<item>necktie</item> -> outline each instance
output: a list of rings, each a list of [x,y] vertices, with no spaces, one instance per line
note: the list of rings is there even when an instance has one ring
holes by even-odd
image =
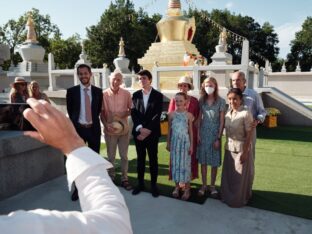
[[[88,88],[84,88],[85,104],[85,109],[86,117],[85,115],[87,123],[91,123],[92,121],[91,106],[90,98],[88,94]]]

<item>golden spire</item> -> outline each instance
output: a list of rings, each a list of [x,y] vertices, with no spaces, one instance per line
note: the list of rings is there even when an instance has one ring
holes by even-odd
[[[169,0],[168,2],[168,6],[167,15],[170,16],[180,16],[182,14],[181,9],[181,5],[180,0]]]
[[[120,38],[119,47],[119,52],[118,56],[121,57],[125,57],[126,56],[125,53],[124,47],[125,45],[122,37]]]
[[[36,36],[35,27],[32,17],[32,13],[30,11],[28,14],[28,19],[26,24],[27,32],[27,37],[26,42],[34,43],[38,43]]]

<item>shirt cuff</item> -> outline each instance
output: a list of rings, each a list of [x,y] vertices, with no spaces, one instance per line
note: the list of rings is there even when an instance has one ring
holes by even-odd
[[[265,116],[261,115],[257,115],[257,120],[259,120],[262,124],[264,122],[265,118]]]
[[[67,155],[66,165],[67,173],[67,178],[68,182],[69,190],[71,190],[72,183],[76,180],[76,178],[90,168],[100,165],[104,164],[105,168],[107,169],[112,167],[112,164],[110,163],[88,147],[84,146],[77,149],[76,149]]]
[[[135,132],[139,132],[139,131],[143,126],[141,124],[137,126],[135,130],[137,131]]]

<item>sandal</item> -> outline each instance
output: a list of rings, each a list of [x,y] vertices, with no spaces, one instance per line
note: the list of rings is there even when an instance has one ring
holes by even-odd
[[[179,187],[175,187],[175,188],[172,193],[172,195],[174,198],[178,198],[179,196],[180,188]]]
[[[131,187],[130,183],[126,180],[121,182],[121,186],[127,190],[128,191],[132,190],[132,185]]]
[[[191,192],[190,188],[186,188],[181,199],[185,201],[187,201],[190,197],[191,196]]]
[[[198,191],[198,196],[201,197],[205,195],[208,189],[207,186],[202,186]]]
[[[210,192],[210,196],[213,198],[217,198],[218,196],[218,192],[215,187],[216,186],[210,186],[209,190]]]

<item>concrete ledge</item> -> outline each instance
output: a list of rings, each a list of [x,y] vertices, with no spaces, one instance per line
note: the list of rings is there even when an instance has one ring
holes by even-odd
[[[56,149],[41,143],[29,137],[24,136],[21,131],[1,131],[0,134],[0,200],[1,200],[21,192],[27,189],[45,182],[64,174],[65,169],[64,166],[64,156],[60,151]]]

